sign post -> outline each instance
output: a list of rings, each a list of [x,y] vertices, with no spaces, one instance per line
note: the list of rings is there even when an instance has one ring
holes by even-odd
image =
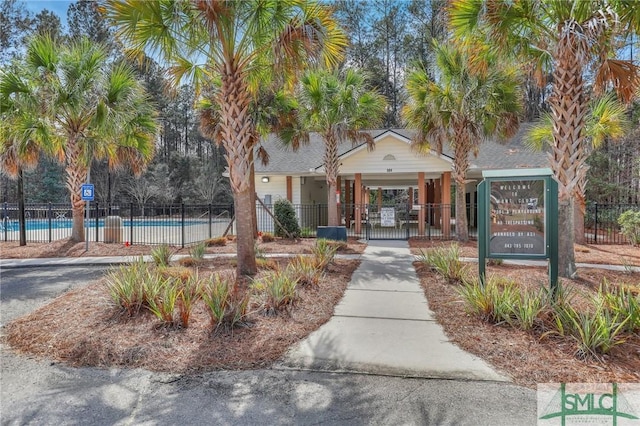
[[[94,192],[94,184],[83,184],[81,187],[81,196],[82,200],[86,201],[85,214],[85,233],[86,251],[90,250],[89,249],[89,234],[88,229],[90,206],[90,202],[94,200],[95,193]]]
[[[550,169],[513,169],[515,170],[487,171],[483,172],[483,180],[478,186],[479,275],[481,283],[485,285],[486,258],[515,259],[548,259],[550,289],[554,295],[557,289],[558,271],[558,193],[557,182],[552,178],[553,174]]]

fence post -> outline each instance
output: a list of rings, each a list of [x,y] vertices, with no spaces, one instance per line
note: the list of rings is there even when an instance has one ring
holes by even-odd
[[[132,246],[133,244],[133,204],[131,201],[130,206],[130,237],[129,242]]]
[[[595,211],[594,216],[595,214],[594,225],[594,244],[597,244],[598,232],[598,203],[596,202],[594,203],[595,207]]]
[[[184,203],[181,203],[181,247],[184,248],[185,246],[185,207]]]
[[[212,237],[212,208],[211,204],[208,204],[208,238],[211,239]]]
[[[48,210],[47,214],[48,218],[48,242],[51,243],[52,241],[52,204],[50,201],[48,204]]]
[[[6,242],[8,238],[8,232],[7,228],[9,223],[8,220],[8,202],[5,202],[4,205],[3,223],[4,235],[4,241]]]
[[[95,204],[95,216],[96,214],[95,221],[95,241],[98,242],[99,240],[99,234],[98,230],[99,222],[99,204],[97,201]]]

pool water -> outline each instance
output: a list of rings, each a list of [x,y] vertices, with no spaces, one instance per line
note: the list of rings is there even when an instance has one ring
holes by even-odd
[[[51,225],[51,229],[64,229],[72,227],[72,219],[52,219],[49,223],[49,219],[35,219],[26,221],[26,230],[47,230]],[[161,227],[180,227],[183,222],[179,219],[160,219],[156,220],[151,219],[133,220],[133,227],[163,226]],[[13,231],[19,231],[19,221],[12,220],[10,221],[0,222],[0,230]],[[207,220],[184,219],[184,225],[188,226],[208,224]],[[126,228],[130,227],[130,219],[122,219],[122,226]],[[95,228],[95,219],[90,219],[88,224],[89,228]],[[100,228],[104,227],[104,219],[99,219],[98,226]]]

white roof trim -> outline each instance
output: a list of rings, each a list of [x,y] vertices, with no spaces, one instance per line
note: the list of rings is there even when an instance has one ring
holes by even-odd
[[[412,144],[411,143],[411,139],[405,137],[397,133],[392,130],[388,129],[373,139],[375,144],[381,139],[386,137],[390,135],[396,139],[400,141],[404,142],[408,145]],[[367,149],[367,144],[362,144],[357,147],[351,149],[347,151],[338,157],[339,160],[342,160],[354,155],[364,149]],[[431,149],[430,151],[430,155],[450,163],[453,164],[453,159],[450,157],[443,154],[438,154],[435,150]],[[324,163],[315,168],[316,173],[319,172],[324,172]]]

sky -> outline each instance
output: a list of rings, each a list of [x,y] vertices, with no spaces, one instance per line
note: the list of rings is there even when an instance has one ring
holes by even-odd
[[[33,13],[34,15],[45,9],[47,9],[51,11],[60,17],[61,22],[66,28],[67,20],[67,9],[70,4],[75,3],[75,1],[67,0],[23,0],[26,6],[27,10]]]

